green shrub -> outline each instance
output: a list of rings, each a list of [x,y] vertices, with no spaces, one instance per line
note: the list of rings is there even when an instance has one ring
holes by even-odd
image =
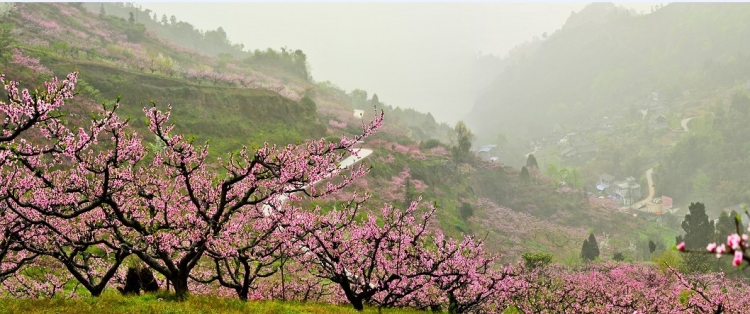
[[[524,262],[524,266],[529,269],[533,269],[539,267],[543,267],[547,265],[552,261],[553,255],[549,253],[537,252],[526,252],[522,254],[522,258]]]

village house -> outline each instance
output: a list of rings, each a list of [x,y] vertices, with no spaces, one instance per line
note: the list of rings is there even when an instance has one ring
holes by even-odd
[[[651,117],[649,125],[649,129],[654,130],[658,130],[668,128],[667,118],[662,114],[658,113],[660,114],[655,114]]]
[[[628,206],[633,204],[641,198],[641,186],[635,182],[635,178],[631,176],[622,181],[613,182],[612,187],[614,188],[613,191],[617,199],[621,199],[623,201],[623,205]]]
[[[497,157],[492,156],[495,148],[498,146],[494,144],[489,144],[482,146],[477,152],[477,154],[482,158],[486,160],[496,161]]]
[[[565,147],[560,153],[560,158],[562,159],[566,159],[571,158],[577,155],[577,152],[575,148],[571,147]]]
[[[614,176],[606,173],[602,173],[599,177],[598,185],[604,186],[605,187],[599,190],[604,190],[604,188],[608,187],[614,182],[615,178]]]
[[[593,142],[580,134],[571,133],[559,141],[566,147],[560,153],[560,158],[565,159],[574,157],[583,159],[588,158],[595,156],[599,149],[598,145]]]

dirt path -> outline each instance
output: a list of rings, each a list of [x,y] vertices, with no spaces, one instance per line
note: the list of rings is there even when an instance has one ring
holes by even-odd
[[[345,159],[341,161],[340,166],[342,169],[347,167],[357,162],[373,153],[373,150],[361,148],[355,151],[358,156],[350,156]]]
[[[360,148],[358,149],[353,149],[357,156],[351,155],[341,161],[339,165],[339,169],[344,169],[363,159],[373,153],[373,151],[369,149]],[[288,197],[287,195],[280,195],[279,198],[281,202],[287,201]],[[268,205],[264,205],[264,212],[271,209]],[[326,179],[322,179],[312,183],[315,184]],[[331,173],[328,177],[333,176],[335,173]]]
[[[681,125],[684,131],[685,132],[689,132],[688,124],[690,120],[694,119],[696,117],[689,117],[691,118],[686,118],[682,120],[681,121]]]
[[[647,182],[649,189],[649,194],[646,200],[648,201],[649,200],[653,199],[655,193],[655,189],[652,178],[653,168],[651,168],[646,171],[647,181]]]
[[[643,210],[647,209],[649,204],[651,204],[651,200],[654,198],[655,190],[652,177],[653,169],[653,168],[651,168],[646,171],[647,182],[649,190],[649,194],[648,195],[645,199],[638,202],[635,205],[636,208],[640,207],[643,203],[644,204],[648,206]]]

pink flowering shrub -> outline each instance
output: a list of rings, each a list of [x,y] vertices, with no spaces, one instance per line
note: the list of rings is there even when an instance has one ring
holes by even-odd
[[[47,68],[41,64],[39,59],[26,56],[18,49],[14,49],[11,62],[21,66],[29,69],[38,74],[52,75],[52,71]]]
[[[446,157],[451,155],[451,154],[450,150],[449,150],[443,146],[439,146],[429,149],[429,152],[436,155],[440,156],[444,156]]]
[[[406,195],[406,181],[411,179],[410,169],[406,166],[397,176],[392,176],[390,181],[386,184],[387,188],[381,196],[382,197],[387,200],[394,201],[401,201],[405,199]]]
[[[580,192],[579,190],[572,188],[569,186],[564,186],[557,189],[556,192],[560,194],[579,194]]]
[[[411,179],[412,184],[414,189],[419,193],[421,193],[425,191],[429,186],[427,184],[420,180],[416,179]]]
[[[379,158],[378,157],[378,161],[386,164],[392,164],[395,160],[394,156],[391,154],[388,154],[384,155]]]
[[[76,7],[68,5],[58,5],[60,4],[56,5],[60,11],[60,13],[66,16],[68,16],[70,17],[75,15],[80,12]]]
[[[556,224],[546,220],[538,218],[529,214],[498,205],[486,198],[479,198],[477,204],[484,212],[476,215],[470,219],[486,230],[494,230],[499,236],[492,236],[492,243],[497,243],[497,249],[504,251],[504,261],[513,261],[518,260],[525,249],[526,239],[533,239],[538,242],[549,243],[551,247],[557,247],[559,251],[555,252],[562,256],[564,252],[571,250],[580,250],[580,241],[587,236],[586,229],[570,227],[560,224]]]
[[[18,15],[41,31],[42,31],[46,34],[51,35],[59,34],[63,28],[54,21],[41,17],[37,14],[26,12],[26,10],[17,10]]]
[[[750,307],[743,299],[748,287],[742,282],[725,278],[722,274],[711,274],[686,276],[672,271],[663,274],[655,266],[626,264],[589,264],[580,269],[572,269],[559,265],[554,265],[530,270],[513,280],[525,283],[521,288],[507,295],[511,304],[524,312],[587,313],[716,313],[725,311],[729,313],[747,313]]]
[[[588,196],[588,201],[593,207],[598,208],[602,208],[611,211],[622,211],[620,206],[610,199],[605,197],[606,198],[599,198],[595,196]]]
[[[341,129],[345,129],[347,127],[347,123],[345,122],[341,122],[331,119],[328,124],[333,127]]]

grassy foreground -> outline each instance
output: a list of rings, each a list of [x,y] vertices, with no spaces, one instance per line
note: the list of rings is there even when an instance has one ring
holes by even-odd
[[[252,301],[244,302],[234,299],[214,297],[192,296],[185,302],[178,302],[159,300],[160,296],[152,294],[130,297],[125,297],[116,292],[104,293],[100,298],[89,297],[76,299],[22,299],[0,298],[0,313],[73,313],[77,314],[122,313],[171,313],[175,314],[210,313],[246,313],[271,314],[318,313],[322,314],[353,313],[359,313],[350,306],[343,305],[339,306],[327,304],[269,301]],[[392,309],[383,309],[381,313],[394,314],[405,314],[426,313],[414,310]],[[378,308],[366,308],[362,313],[378,313]]]

